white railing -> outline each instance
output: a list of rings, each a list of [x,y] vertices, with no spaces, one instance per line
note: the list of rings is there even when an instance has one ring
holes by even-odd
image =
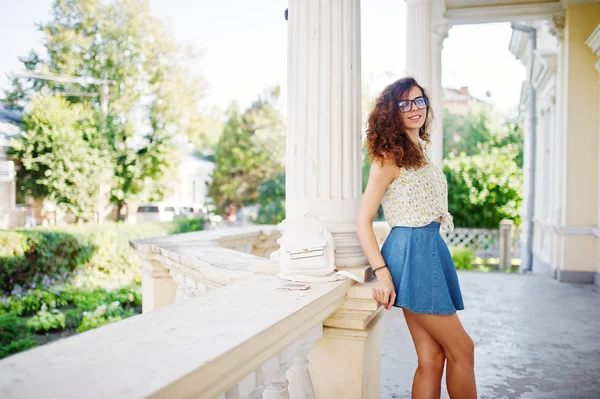
[[[512,257],[517,259],[520,258],[521,244],[521,239],[522,229],[520,228],[515,228],[511,237],[511,243]]]
[[[499,242],[499,229],[482,229],[460,228],[456,228],[451,232],[447,233],[444,238],[446,242],[449,246],[460,247],[465,247],[474,251],[477,257],[486,259],[489,258],[498,258],[500,249]]]
[[[446,233],[443,237],[448,246],[465,247],[473,250],[478,258],[488,259],[493,258],[499,259],[499,268],[505,268],[510,267],[512,260],[520,257],[520,239],[521,229],[515,229],[511,221],[502,221],[499,229],[483,229],[455,228],[452,232]],[[379,245],[381,246],[389,233],[390,228],[387,222],[374,222],[374,229]]]
[[[306,291],[292,291],[281,289],[282,280],[273,274],[266,258],[237,251],[231,248],[250,248],[250,252],[270,253],[278,233],[274,226],[254,226],[221,231],[191,233],[168,237],[137,241],[131,244],[143,258],[144,313],[140,315],[0,360],[0,390],[3,398],[43,397],[48,398],[142,398],[175,398],[188,397],[213,399],[252,398],[379,398],[381,342],[381,309],[372,298],[371,283],[355,284],[349,279],[325,283],[315,283]]]
[[[248,278],[257,273],[274,273],[266,256],[279,247],[276,240],[281,234],[274,226],[248,226],[237,228],[209,231],[203,231],[135,241],[131,244],[142,260],[143,311],[147,312],[162,306],[198,295],[212,289],[219,288]]]
[[[346,281],[320,284],[303,293],[277,290],[281,282],[276,276],[261,276],[216,290],[173,306],[169,306],[10,357],[0,362],[0,390],[3,398],[75,398],[137,398],[141,397],[172,398],[192,397],[199,398],[231,398],[254,397],[265,392],[265,397],[275,398],[286,397],[288,372],[293,391],[311,394],[312,386],[308,375],[306,354],[322,334],[322,322],[343,304],[350,283]]]

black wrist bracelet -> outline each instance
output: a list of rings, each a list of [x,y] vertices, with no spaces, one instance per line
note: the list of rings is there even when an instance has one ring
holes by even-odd
[[[381,269],[386,268],[387,268],[387,266],[385,263],[384,265],[373,269],[373,273],[375,274],[375,272]]]

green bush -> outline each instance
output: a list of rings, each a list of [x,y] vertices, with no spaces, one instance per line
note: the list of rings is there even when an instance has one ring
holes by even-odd
[[[104,325],[109,324],[134,315],[137,314],[132,310],[125,310],[121,307],[119,301],[111,302],[108,306],[105,304],[100,305],[92,312],[84,312],[82,322],[76,330],[78,333],[96,328]]]
[[[29,291],[20,299],[21,306],[15,305],[15,309],[12,310],[21,315],[31,315],[37,313],[45,303],[49,308],[59,308],[67,305],[68,301],[60,295],[52,291],[39,289]],[[14,302],[19,301],[18,297],[9,299]]]
[[[172,222],[166,222],[168,229],[166,234],[178,234],[190,232],[199,231],[203,229],[204,223],[204,219],[200,218],[192,218],[190,219],[179,219]]]
[[[72,331],[81,332],[136,315],[140,310],[142,299],[140,286],[132,285],[113,290],[96,289],[90,290],[78,287],[66,286],[49,290],[38,289],[26,291],[22,297],[14,297],[3,298],[0,302],[0,358],[25,350],[36,345],[36,341],[32,339],[29,332],[43,333],[54,330],[65,329]],[[21,317],[29,314],[35,314],[26,323]],[[62,312],[52,307],[61,308]]]
[[[203,226],[203,219],[182,219],[171,222],[162,222],[138,224],[110,223],[99,225],[71,225],[56,227],[42,227],[28,230],[6,231],[0,233],[0,290],[8,294],[17,289],[33,288],[37,286],[47,287],[58,282],[69,282],[74,285],[91,288],[100,287],[114,288],[142,281],[139,272],[140,260],[129,246],[130,240],[201,230]]]
[[[66,287],[61,293],[61,297],[65,299],[70,304],[84,311],[93,311],[99,306],[106,303],[118,302],[126,309],[132,308],[137,306],[141,306],[142,300],[141,292],[138,286],[128,286],[113,290],[107,290],[99,288],[88,290],[84,288]]]
[[[13,312],[0,315],[0,359],[8,356],[36,346],[36,343],[29,335],[22,320]]]
[[[481,228],[498,228],[500,221],[504,219],[513,220],[518,227],[520,223],[519,210],[521,206],[522,198],[523,173],[511,156],[512,150],[503,151],[496,149],[491,149],[491,153],[487,154],[468,156],[462,154],[458,156],[450,155],[444,164],[444,172],[448,181],[448,198],[449,212],[454,216],[454,224],[458,227]]]
[[[9,344],[17,338],[23,331],[23,324],[20,318],[13,312],[0,315],[0,346],[5,346]]]
[[[16,340],[5,346],[0,346],[0,359],[8,356],[12,354],[18,353],[37,346],[36,342],[33,338],[29,337],[21,338]]]
[[[7,313],[13,313],[19,316],[35,315],[41,308],[44,304],[51,309],[72,306],[77,308],[81,311],[92,311],[102,304],[118,301],[124,309],[130,309],[141,306],[142,300],[140,287],[136,285],[132,285],[113,290],[107,290],[99,288],[91,290],[69,286],[65,286],[52,291],[39,289],[27,291],[21,298],[15,297],[5,298],[0,306],[0,314]]]
[[[35,332],[47,332],[53,330],[64,329],[66,326],[65,319],[65,315],[59,311],[55,309],[48,311],[48,308],[46,304],[43,304],[41,309],[36,315],[29,319],[26,323],[26,327],[31,330]]]
[[[465,247],[450,247],[450,253],[451,251],[453,261],[457,270],[472,270],[476,257],[475,251]]]
[[[108,294],[106,290],[100,288],[89,290],[72,287],[66,287],[64,291],[60,294],[68,301],[68,303],[84,311],[92,311],[98,306],[107,301]]]
[[[10,231],[5,231],[0,233],[0,258],[20,257],[24,255],[29,249],[27,235],[18,232]]]
[[[49,285],[53,282],[68,279],[79,265],[86,263],[90,258],[93,248],[88,241],[68,233],[30,230],[0,232],[0,242],[14,247],[6,247],[2,250],[3,256],[0,257],[0,291],[10,293],[16,287],[32,287],[43,284]]]
[[[69,309],[65,310],[64,315],[65,313],[65,324],[67,329],[70,329],[75,330],[81,323],[83,319],[83,312],[82,310],[78,308],[73,308],[75,309]]]
[[[3,313],[13,313],[19,316],[23,314],[24,310],[23,305],[20,299],[16,297],[11,297],[4,299]]]
[[[142,306],[142,298],[141,291],[139,287],[133,286],[123,287],[117,290],[111,291],[108,294],[107,298],[107,302],[111,302],[118,301],[122,306],[126,308],[138,306]]]
[[[117,223],[108,223],[100,225],[89,224],[85,225],[68,225],[57,228],[62,231],[87,238],[96,249],[87,263],[78,268],[78,272],[72,283],[76,286],[92,288],[99,287],[114,288],[141,282],[139,269],[142,263],[129,244],[131,240],[175,234],[201,230],[204,222],[200,219],[181,219],[170,222],[162,222],[135,224]]]

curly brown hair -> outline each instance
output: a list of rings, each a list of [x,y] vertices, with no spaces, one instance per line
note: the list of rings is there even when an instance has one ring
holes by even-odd
[[[376,160],[383,163],[384,160],[390,160],[400,167],[409,168],[417,168],[425,164],[425,160],[419,148],[408,136],[397,104],[413,87],[417,86],[421,91],[424,97],[428,97],[426,92],[413,77],[406,77],[388,85],[376,99],[375,105],[369,117],[367,127],[367,138],[366,142],[369,158],[372,162]],[[432,108],[428,106],[424,125],[419,130],[419,137],[428,144],[430,143],[429,127],[433,117]]]

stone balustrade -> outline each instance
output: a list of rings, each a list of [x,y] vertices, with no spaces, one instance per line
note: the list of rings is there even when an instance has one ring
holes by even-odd
[[[290,388],[298,392],[312,392],[307,366],[306,354],[322,334],[323,321],[343,304],[350,284],[347,280],[319,284],[306,291],[290,291],[278,289],[282,282],[277,276],[266,275],[253,277],[194,298],[19,354],[0,361],[0,390],[2,398],[76,398],[136,398],[140,397],[173,398],[187,397],[208,398],[228,398],[257,397],[265,393],[265,398],[284,398],[288,389],[286,373],[290,376]]]
[[[267,259],[269,254],[278,248],[277,239],[281,234],[275,226],[259,225],[208,231],[202,231],[134,241],[131,245],[142,260],[143,312],[147,312],[179,300],[187,299],[212,289],[218,288],[253,276],[255,272],[264,273],[275,273]]]
[[[230,399],[241,398],[379,398],[381,357],[381,308],[372,298],[372,283],[356,284],[350,279],[324,283],[313,283],[308,290],[292,291],[281,288],[285,282],[272,273],[268,259],[255,254],[267,255],[275,249],[279,232],[272,226],[252,226],[219,231],[199,232],[133,242],[132,246],[143,259],[144,313],[140,315],[0,360],[0,397],[5,398],[105,398],[179,398],[184,397]],[[353,272],[368,274],[367,267]]]

